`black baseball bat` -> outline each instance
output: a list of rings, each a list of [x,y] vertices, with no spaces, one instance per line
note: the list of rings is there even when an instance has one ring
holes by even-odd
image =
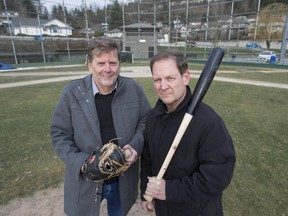
[[[215,47],[212,51],[203,69],[196,85],[193,92],[192,99],[187,112],[193,115],[194,115],[195,112],[200,102],[201,102],[205,95],[221,63],[225,53],[222,48],[218,47]]]
[[[207,60],[195,87],[192,96],[191,102],[186,113],[185,114],[175,137],[167,155],[157,176],[157,179],[161,180],[163,177],[172,158],[185,132],[189,124],[192,119],[194,114],[205,95],[210,86],[219,66],[221,63],[225,53],[224,50],[216,46],[212,51]],[[145,194],[144,197],[147,201],[152,201],[153,198]]]

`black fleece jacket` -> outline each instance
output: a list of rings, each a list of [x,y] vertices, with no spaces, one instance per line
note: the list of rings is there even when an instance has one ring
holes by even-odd
[[[223,215],[222,200],[222,193],[231,181],[235,165],[235,151],[231,137],[221,117],[210,107],[202,102],[198,108],[186,130],[163,178],[166,180],[166,201],[155,200],[156,212],[157,216],[199,216]],[[150,112],[146,123],[144,148],[141,158],[141,186],[140,184],[142,199],[146,188],[148,176],[157,176],[159,171],[173,141],[191,99],[191,91],[188,86],[185,98],[175,111],[168,113],[166,111],[166,105],[159,99],[155,106]]]

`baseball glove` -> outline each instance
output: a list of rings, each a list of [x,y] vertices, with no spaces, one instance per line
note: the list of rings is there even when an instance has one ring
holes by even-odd
[[[97,150],[93,152],[85,162],[83,165],[83,173],[89,181],[90,180],[96,182],[101,182],[107,179],[120,175],[129,168],[129,166],[126,162],[125,157],[125,153],[123,149],[117,145],[111,142],[113,140],[111,140],[100,149]]]

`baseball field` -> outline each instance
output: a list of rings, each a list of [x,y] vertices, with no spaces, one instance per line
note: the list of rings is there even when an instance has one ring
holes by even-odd
[[[254,215],[259,216],[288,216],[288,153],[288,89],[276,86],[288,85],[288,68],[267,69],[264,65],[260,67],[222,66],[203,101],[214,108],[223,118],[233,138],[237,156],[237,160],[233,180],[224,193],[224,203],[225,215],[232,216]],[[5,88],[0,88],[0,161],[1,178],[0,183],[0,213],[10,201],[24,197],[28,197],[37,191],[57,187],[62,184],[65,166],[57,157],[50,144],[49,129],[51,115],[66,81],[62,81]],[[84,65],[64,68],[38,68],[17,71],[18,76],[11,75],[7,72],[0,73],[0,86],[3,84],[75,75],[74,73],[87,70]],[[157,98],[152,87],[152,83],[149,77],[136,77],[135,79],[144,89],[152,105],[156,102]],[[250,84],[231,82],[226,79],[251,80]],[[202,64],[194,67],[192,73],[199,74]],[[193,78],[190,84],[193,90],[197,79]],[[261,82],[276,84],[271,86],[267,85],[256,85]],[[226,78],[225,82],[219,78]],[[40,74],[45,72],[45,76]],[[54,73],[59,71],[59,75]]]

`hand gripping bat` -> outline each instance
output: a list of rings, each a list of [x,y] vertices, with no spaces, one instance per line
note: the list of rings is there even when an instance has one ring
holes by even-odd
[[[195,87],[193,92],[192,99],[187,111],[184,116],[176,135],[166,157],[158,174],[157,179],[161,180],[163,177],[172,158],[185,132],[198,106],[204,97],[216,73],[225,53],[220,47],[215,47],[212,51],[204,67]],[[153,198],[144,194],[144,197],[146,200],[152,202]]]

